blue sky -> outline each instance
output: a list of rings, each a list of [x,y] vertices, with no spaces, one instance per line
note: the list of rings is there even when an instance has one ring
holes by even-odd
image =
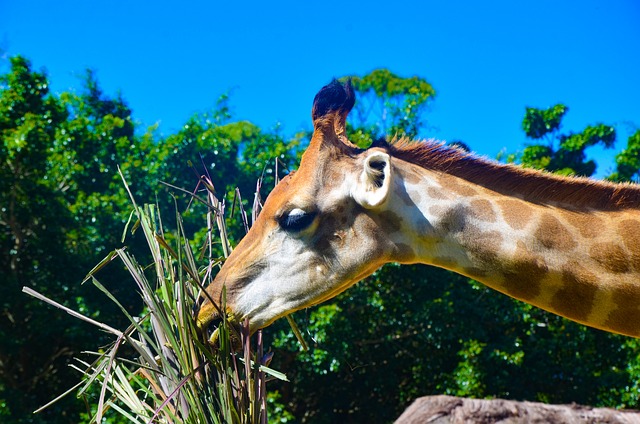
[[[8,71],[7,55],[21,54],[30,59],[36,68],[46,67],[54,93],[80,88],[79,78],[87,67],[94,69],[105,92],[111,96],[120,91],[134,112],[134,118],[144,127],[160,121],[160,133],[174,133],[193,113],[210,111],[219,95],[229,91],[235,119],[249,119],[267,130],[280,123],[286,135],[310,127],[310,106],[316,91],[333,77],[365,73],[383,66],[402,76],[418,75],[431,82],[438,94],[427,115],[431,128],[421,136],[464,141],[479,153],[493,158],[500,150],[516,151],[527,143],[520,126],[525,106],[548,107],[561,101],[570,107],[562,129],[577,132],[587,125],[602,122],[615,125],[619,132],[617,149],[621,149],[640,123],[640,1],[492,1],[474,2],[452,1],[293,1],[279,2],[225,1],[155,2],[139,1],[64,1],[0,0],[0,72]],[[612,154],[596,150],[592,154],[600,159],[599,176],[610,170]]]

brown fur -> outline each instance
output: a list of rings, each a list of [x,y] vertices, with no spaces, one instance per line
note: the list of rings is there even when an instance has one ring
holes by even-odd
[[[501,210],[502,215],[506,223],[514,229],[519,230],[523,229],[528,224],[530,219],[534,212],[534,209],[523,201],[518,199],[499,199],[497,204]]]
[[[512,270],[504,273],[505,280],[509,283],[508,293],[515,298],[526,301],[530,301],[539,296],[542,290],[542,279],[549,274],[549,269],[544,258],[531,253],[526,246],[522,242],[518,242],[516,251],[513,259]]]
[[[606,271],[614,273],[625,273],[631,271],[630,266],[630,259],[626,252],[616,243],[605,242],[603,243],[595,243],[589,250],[590,256],[603,267]]]
[[[624,333],[637,336],[637,323],[640,322],[640,310],[634,294],[634,287],[622,286],[614,291],[613,296],[613,302],[617,305],[617,309],[616,309],[610,313],[605,325],[610,328],[615,328]]]
[[[502,164],[484,159],[455,148],[434,141],[418,142],[403,138],[398,140],[392,140],[386,147],[392,156],[434,171],[447,173],[506,195],[521,194],[527,201],[535,203],[564,205],[569,208],[591,208],[595,210],[617,210],[633,208],[640,208],[640,186],[627,183],[618,184],[577,177],[563,177],[544,172],[522,168],[514,165]]]
[[[565,222],[569,223],[573,227],[578,230],[581,236],[588,239],[598,237],[607,223],[602,217],[592,213],[587,214],[573,211],[561,211],[561,215]]]
[[[476,199],[471,202],[471,207],[473,211],[473,215],[478,219],[482,221],[491,222],[496,222],[496,214],[490,201],[485,199]]]
[[[558,313],[568,318],[579,321],[585,322],[593,308],[596,295],[598,288],[596,282],[598,277],[576,262],[569,262],[564,267],[562,274],[562,281],[564,284],[555,295],[550,305],[550,307]]]
[[[544,213],[541,217],[536,231],[534,235],[537,241],[546,248],[556,251],[566,251],[571,250],[577,247],[577,243],[570,232],[565,227],[552,213]]]
[[[631,263],[636,271],[640,271],[640,221],[629,219],[619,223],[619,233],[625,246],[631,254]]]

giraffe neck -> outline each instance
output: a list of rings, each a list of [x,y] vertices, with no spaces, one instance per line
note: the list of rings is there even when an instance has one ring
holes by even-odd
[[[581,323],[609,331],[640,337],[640,209],[600,210],[524,200],[525,196],[517,191],[505,194],[449,174],[427,170],[415,164],[401,162],[395,164],[397,170],[393,197],[389,203],[390,213],[400,219],[401,228],[389,235],[394,250],[393,259],[405,263],[423,263],[439,266],[466,275],[510,296]]]

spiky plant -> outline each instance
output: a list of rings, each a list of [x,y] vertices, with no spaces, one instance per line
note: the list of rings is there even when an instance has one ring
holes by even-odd
[[[157,208],[153,205],[138,206],[127,185],[133,208],[127,227],[142,230],[152,257],[151,265],[143,266],[124,248],[113,251],[89,272],[85,281],[90,281],[118,306],[131,323],[127,329],[119,330],[80,314],[26,287],[22,290],[79,318],[115,336],[113,341],[106,349],[88,353],[96,357],[92,363],[79,360],[72,366],[82,373],[82,381],[61,396],[77,391],[79,396],[100,392],[92,409],[91,422],[101,423],[107,413],[116,414],[127,421],[137,423],[266,423],[266,382],[268,378],[287,379],[284,375],[266,367],[261,334],[257,333],[256,350],[252,351],[247,322],[238,330],[225,321],[219,326],[217,347],[212,347],[197,327],[193,315],[194,305],[203,289],[211,281],[214,270],[224,258],[213,258],[213,244],[217,232],[226,257],[230,250],[224,218],[224,207],[215,196],[212,183],[203,177],[206,198],[195,196],[208,206],[207,221],[208,232],[205,264],[199,266],[184,231],[181,218],[177,213],[177,227],[173,237],[166,237]],[[118,259],[128,270],[144,304],[142,316],[132,316],[96,277],[98,270]],[[242,351],[234,352],[231,339],[242,340]]]

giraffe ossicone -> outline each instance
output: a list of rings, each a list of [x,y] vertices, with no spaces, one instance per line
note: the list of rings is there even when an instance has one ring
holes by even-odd
[[[356,101],[352,86],[334,81],[317,93],[312,110],[314,133],[297,171],[284,178],[269,195],[254,226],[233,251],[209,288],[196,317],[202,328],[219,318],[209,299],[220,302],[223,285],[226,289],[226,311],[236,323],[248,318],[252,331],[267,326],[280,317],[332,298],[388,262],[421,263],[442,267],[475,279],[503,293],[584,324],[612,332],[640,338],[640,185],[599,182],[583,178],[562,177],[489,161],[434,141],[416,142],[403,139],[378,143],[362,150],[347,140],[345,128],[346,117]]]

